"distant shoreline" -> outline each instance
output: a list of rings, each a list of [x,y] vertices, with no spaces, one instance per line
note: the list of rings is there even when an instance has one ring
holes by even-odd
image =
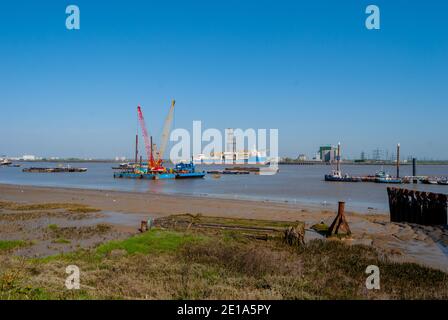
[[[94,159],[90,160],[78,159],[60,159],[56,160],[48,159],[44,159],[40,160],[13,160],[13,162],[22,163],[120,163],[135,162],[129,159],[123,160],[118,161],[113,159]],[[383,165],[393,166],[397,165],[393,162],[387,161],[381,161],[377,162],[373,161],[369,161],[361,162],[349,160],[342,160],[341,163],[343,165],[376,165],[374,166]],[[311,161],[303,161],[294,160],[290,161],[281,161],[277,164],[282,165],[315,165],[326,166],[334,164],[329,162]],[[420,160],[422,161],[417,160],[417,166],[422,165],[448,165],[448,160],[436,160],[432,161]],[[243,164],[239,163],[233,164],[226,163],[216,164],[199,163],[196,165],[203,165],[205,166],[214,165],[233,166],[231,165],[246,166],[264,166],[259,164]],[[412,165],[412,162],[400,162],[400,166],[407,166]],[[171,163],[168,159],[164,163]]]

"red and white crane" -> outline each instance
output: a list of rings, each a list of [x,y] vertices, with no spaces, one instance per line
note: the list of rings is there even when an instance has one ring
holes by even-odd
[[[140,106],[137,107],[138,118],[142,132],[144,140],[146,153],[148,161],[148,171],[167,171],[163,166],[163,156],[167,145],[171,127],[171,123],[173,119],[175,100],[173,100],[168,114],[165,121],[162,133],[161,143],[160,147],[159,152],[155,151],[155,147],[152,142],[152,139],[149,134],[146,126],[142,110]],[[155,153],[156,157],[153,157]]]

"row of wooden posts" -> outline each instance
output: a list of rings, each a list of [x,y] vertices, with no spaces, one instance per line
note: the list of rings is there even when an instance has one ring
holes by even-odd
[[[448,196],[445,194],[441,194],[429,192],[411,190],[392,187],[388,187],[387,189],[389,201],[390,216],[391,222],[404,222],[415,223],[425,225],[448,225],[447,210]]]

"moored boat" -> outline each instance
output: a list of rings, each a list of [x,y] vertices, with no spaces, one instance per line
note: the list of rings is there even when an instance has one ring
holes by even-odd
[[[377,183],[384,183],[397,184],[401,184],[403,182],[402,179],[398,178],[387,177],[383,178],[378,178],[374,181]]]
[[[422,179],[421,182],[423,184],[429,184],[434,185],[438,184],[438,180],[436,179],[428,178],[426,179]]]
[[[347,175],[342,175],[342,173],[341,172],[337,170],[333,170],[330,174],[326,174],[325,177],[325,181],[342,182],[360,182],[362,178],[358,177],[354,177]]]
[[[389,174],[382,170],[379,170],[375,175],[375,182],[378,183],[383,183],[400,184],[403,182],[401,178],[395,178],[389,175]]]
[[[180,163],[176,164],[174,171],[175,171],[175,178],[178,179],[198,178],[202,178],[206,175],[205,171],[200,172],[196,172],[196,168],[192,160],[190,163]]]
[[[341,170],[340,169],[340,157],[341,159],[340,152],[340,143],[338,143],[337,156],[337,160],[336,164],[337,164],[336,170],[332,170],[330,174],[326,174],[324,177],[325,181],[340,182],[360,182],[363,180],[359,177],[354,177],[347,174],[343,175]]]
[[[11,161],[7,159],[3,159],[0,163],[0,166],[8,166],[12,165],[12,162]]]
[[[36,173],[82,173],[87,171],[89,169],[85,168],[77,168],[68,166],[66,167],[57,167],[53,168],[41,167],[35,167],[25,168],[22,170],[23,172]]]
[[[111,168],[114,170],[124,170],[131,169],[135,167],[135,164],[127,163],[121,163],[117,166]]]

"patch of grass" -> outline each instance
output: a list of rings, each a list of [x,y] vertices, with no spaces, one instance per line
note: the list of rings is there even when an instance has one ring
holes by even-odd
[[[76,226],[60,227],[54,224],[49,225],[48,228],[49,231],[48,234],[52,239],[66,238],[71,239],[84,239],[89,238],[94,236],[103,235],[107,233],[112,229],[111,225],[101,223],[96,225],[88,226]]]
[[[69,207],[68,212],[73,213],[90,213],[99,212],[102,210],[90,207],[76,207],[74,208],[70,208]]]
[[[262,245],[251,242],[246,244],[217,241],[203,243],[199,243],[183,247],[181,253],[187,262],[197,262],[223,268],[234,273],[241,274],[251,277],[261,277],[267,275],[287,275],[291,277],[301,275],[302,263],[300,258],[286,250],[279,249],[272,245],[268,244]]]
[[[310,287],[310,292],[332,299],[373,298],[382,299],[448,299],[448,274],[443,272],[413,263],[395,263],[380,255],[373,247],[361,245],[347,245],[340,241],[333,240],[329,241],[313,240],[298,251],[303,258],[306,275],[314,282]],[[366,290],[364,283],[366,279],[365,269],[370,265],[377,265],[381,272],[381,282],[382,290]]]
[[[31,243],[21,240],[0,240],[0,251],[7,251],[18,248],[26,246],[30,244]]]
[[[323,223],[317,223],[319,224],[315,224],[310,228],[312,229],[319,233],[323,235],[328,235],[329,231],[329,226],[327,224]]]
[[[149,231],[121,241],[113,241],[100,245],[97,249],[97,253],[101,255],[107,254],[114,250],[125,250],[128,254],[141,253],[145,254],[152,253],[174,252],[180,246],[187,243],[191,243],[204,240],[203,236],[164,230],[153,229]]]
[[[56,231],[58,229],[58,225],[56,224],[49,224],[48,227],[48,229],[52,231]]]
[[[288,246],[279,239],[263,241],[245,237],[233,230],[167,229],[156,228],[124,240],[107,242],[94,249],[82,249],[72,252],[39,259],[14,259],[7,254],[0,257],[0,298],[47,299],[448,299],[448,274],[412,263],[395,263],[390,261],[372,247],[359,245],[348,245],[338,240],[314,240],[299,248]],[[65,266],[75,263],[82,271],[82,290],[61,290],[65,276]],[[368,265],[378,265],[381,273],[381,290],[367,290],[365,284],[367,276],[365,270]]]
[[[74,290],[79,292],[73,293],[72,291],[64,290],[58,290],[37,286],[27,283],[27,277],[24,276],[24,268],[17,268],[19,269],[10,270],[0,273],[0,300],[43,300],[66,299],[71,299],[75,298],[82,299],[88,296],[83,290]]]
[[[101,210],[94,208],[87,205],[71,203],[51,203],[29,204],[21,204],[13,202],[4,201],[0,201],[0,208],[9,210],[18,211],[23,211],[46,210],[50,210],[65,209],[72,213],[82,213],[97,212]]]

